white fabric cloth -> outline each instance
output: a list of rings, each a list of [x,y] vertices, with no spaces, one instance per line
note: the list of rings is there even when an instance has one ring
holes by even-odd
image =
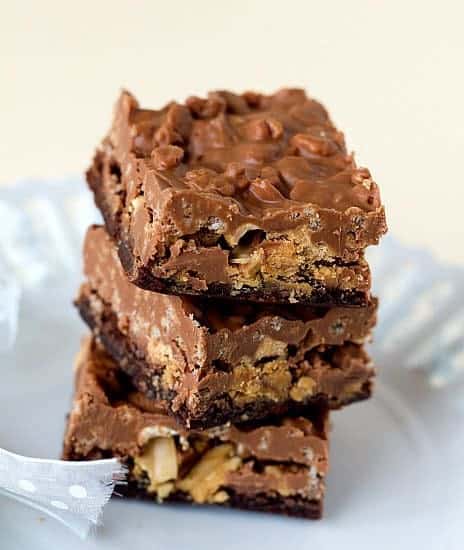
[[[0,449],[0,490],[3,494],[40,510],[62,522],[82,538],[86,537],[91,527],[100,524],[103,508],[111,496],[116,484],[125,481],[125,468],[115,459],[81,462],[28,458]]]

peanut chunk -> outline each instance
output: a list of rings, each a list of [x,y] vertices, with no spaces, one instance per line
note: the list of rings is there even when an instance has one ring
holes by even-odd
[[[158,496],[163,499],[162,492],[166,497],[174,486],[166,493],[167,486],[161,487],[167,482],[176,480],[178,475],[178,469],[176,447],[173,437],[157,437],[148,442],[142,454],[134,460],[136,465],[148,474],[150,482],[148,490],[154,492],[158,492]]]
[[[242,461],[239,457],[234,455],[234,447],[229,444],[223,444],[209,450],[191,470],[186,477],[177,483],[177,488],[180,490],[190,494],[193,500],[198,503],[224,501],[225,498],[224,491],[218,491],[226,479],[227,472],[234,471],[240,467]]]
[[[302,376],[298,381],[290,390],[290,396],[293,400],[298,401],[303,401],[306,397],[311,396],[314,392],[316,385],[316,381],[308,376]]]
[[[165,170],[173,168],[179,165],[181,161],[184,154],[183,149],[177,146],[173,145],[161,145],[153,150],[151,156],[152,161],[155,169],[160,170]]]

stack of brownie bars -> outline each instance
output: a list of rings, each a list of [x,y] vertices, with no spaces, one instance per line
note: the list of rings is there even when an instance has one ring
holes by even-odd
[[[86,177],[106,225],[89,227],[84,246],[85,279],[75,303],[92,333],[84,342],[77,360],[75,397],[65,436],[64,458],[74,461],[118,456],[129,468],[129,482],[122,490],[129,495],[159,501],[183,501],[269,511],[310,518],[320,518],[328,463],[328,411],[370,397],[375,372],[364,347],[376,320],[377,300],[370,295],[370,274],[363,250],[387,231],[378,189],[367,169],[359,168],[346,149],[343,135],[334,127],[324,107],[300,90],[286,89],[269,96],[253,93],[212,92],[206,99],[191,96],[185,104],[171,103],[159,111],[142,109],[132,95],[123,91],[117,104],[111,130],[99,148]]]

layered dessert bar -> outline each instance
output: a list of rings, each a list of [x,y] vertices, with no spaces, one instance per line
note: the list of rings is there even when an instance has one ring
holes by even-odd
[[[116,106],[112,127],[97,152],[86,177],[110,234],[116,243],[123,266],[130,280],[142,288],[170,294],[190,294],[264,302],[364,306],[369,302],[370,276],[363,249],[377,242],[386,230],[384,211],[377,186],[367,168],[359,168],[346,148],[343,134],[335,128],[323,106],[299,89],[285,89],[269,96],[253,93],[235,94],[223,91],[211,92],[206,99],[191,97],[183,104],[173,102],[158,110],[143,109],[129,92],[123,92]]]
[[[108,352],[129,376],[132,382],[147,398],[168,400],[170,410],[183,425],[194,428],[204,428],[229,422],[240,422],[283,413],[304,413],[308,406],[318,403],[335,408],[370,396],[374,368],[362,345],[369,336],[376,319],[377,304],[375,298],[364,308],[337,307],[328,309],[291,304],[281,305],[248,304],[192,297],[171,296],[141,289],[127,280],[112,240],[102,227],[94,226],[89,229],[84,243],[84,269],[86,281],[81,288],[76,303],[81,315]]]
[[[118,491],[131,496],[147,498],[154,502],[181,501],[197,504],[209,504],[272,512],[309,518],[321,517],[325,481],[328,465],[327,412],[315,409],[307,418],[283,418],[267,421],[261,424],[227,425],[203,431],[187,430],[166,413],[166,405],[161,401],[152,401],[133,389],[117,366],[90,337],[84,342],[77,361],[75,397],[65,436],[63,458],[69,460],[88,460],[112,457],[120,458],[129,468],[129,480],[127,486],[118,486]]]

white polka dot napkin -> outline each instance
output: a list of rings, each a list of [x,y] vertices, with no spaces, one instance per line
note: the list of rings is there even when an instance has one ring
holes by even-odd
[[[100,460],[87,462],[72,462],[55,460],[28,458],[0,449],[0,492],[5,495],[38,509],[60,521],[84,539],[92,527],[100,524],[103,508],[111,496],[116,485],[125,481],[126,469],[115,459]]]

